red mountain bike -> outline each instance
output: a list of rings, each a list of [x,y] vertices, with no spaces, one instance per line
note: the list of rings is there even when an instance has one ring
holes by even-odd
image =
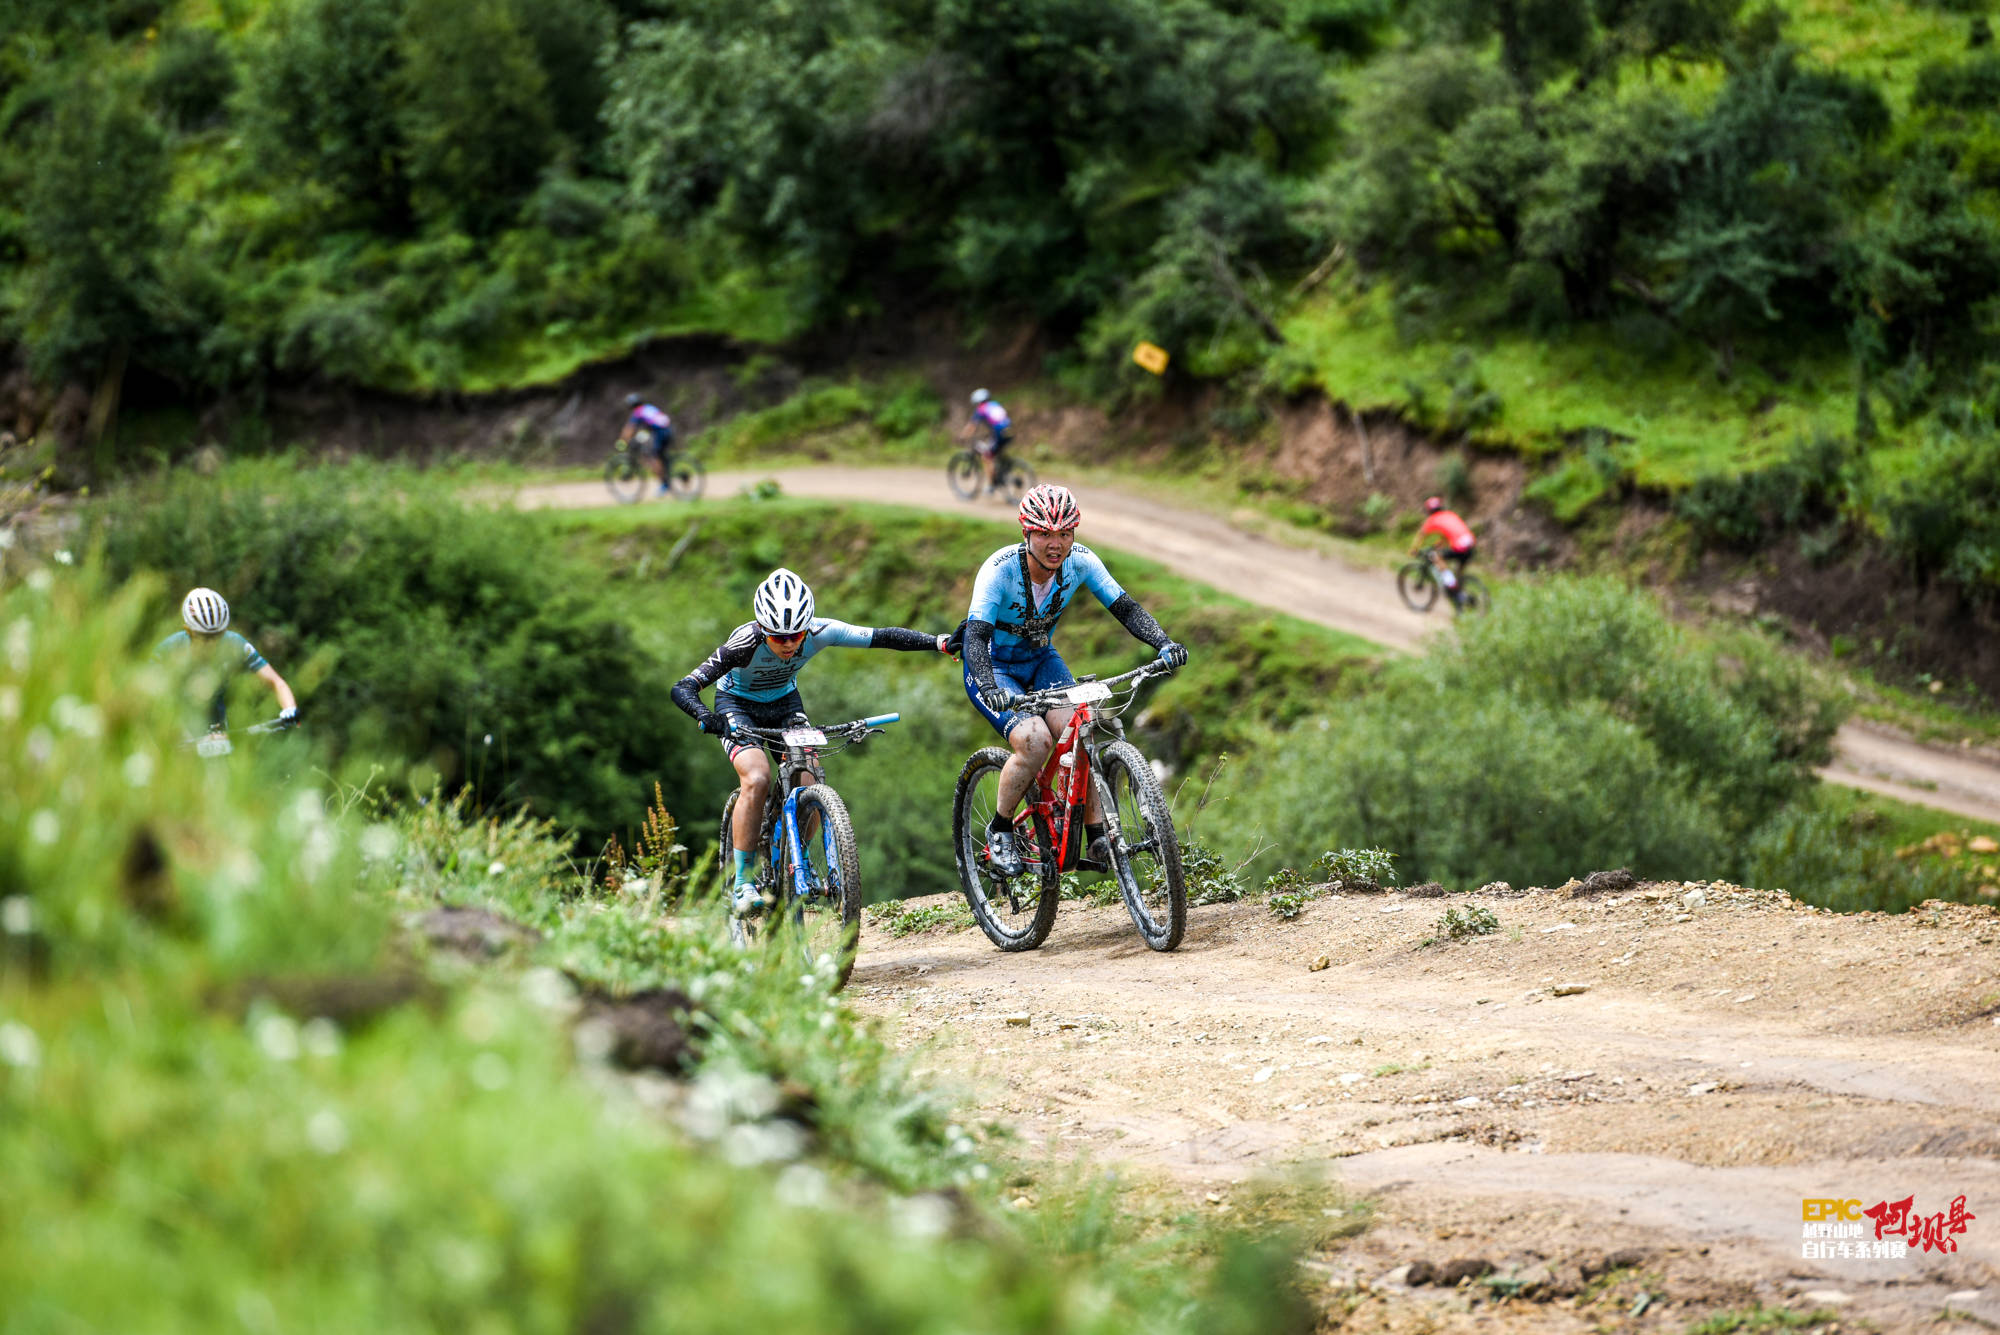
[[[1089,676],[1074,684],[1016,696],[1011,708],[1038,714],[1063,705],[1075,710],[1013,824],[1025,867],[1021,877],[1004,878],[992,866],[986,835],[997,806],[1000,771],[1011,753],[997,746],[972,754],[958,778],[953,815],[955,855],[962,890],[983,932],[1003,951],[1033,950],[1048,938],[1059,900],[1061,873],[1077,869],[1111,872],[1141,937],[1152,950],[1171,951],[1180,943],[1186,926],[1186,891],[1173,817],[1148,759],[1124,737],[1116,716],[1129,706],[1142,682],[1173,670],[1157,661],[1101,682]],[[1094,866],[1084,859],[1086,801],[1094,787],[1104,818],[1111,865]]]

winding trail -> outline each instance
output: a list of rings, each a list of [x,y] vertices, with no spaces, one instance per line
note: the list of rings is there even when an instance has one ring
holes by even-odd
[[[1083,483],[1076,486],[1090,540],[1156,561],[1180,576],[1221,588],[1240,598],[1356,635],[1397,651],[1418,651],[1425,635],[1446,628],[1442,618],[1410,612],[1396,597],[1390,572],[1274,542],[1207,513],[1175,507],[1125,489]],[[1833,764],[1819,771],[1824,780],[2000,825],[2000,767],[1980,754],[1926,745],[1875,725],[1851,722],[1840,728]],[[980,506],[955,500],[933,469],[826,466],[711,474],[707,495],[728,496],[761,479],[775,478],[790,496],[830,500],[862,500],[965,515],[991,514],[997,532],[1012,531],[1011,513],[997,505]],[[520,488],[516,502],[527,508],[597,508],[613,504],[600,482],[543,483]]]

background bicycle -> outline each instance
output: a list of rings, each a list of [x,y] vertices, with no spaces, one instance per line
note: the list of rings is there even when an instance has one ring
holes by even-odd
[[[979,499],[984,493],[987,483],[986,456],[968,448],[954,455],[947,466],[947,478],[952,491],[961,499],[970,501]],[[997,470],[999,495],[1009,503],[1017,505],[1024,494],[1035,485],[1036,477],[1031,467],[1016,457],[1011,446],[1002,449]]]
[[[605,466],[604,475],[607,488],[619,502],[629,504],[638,502],[657,489],[658,481],[651,467],[655,439],[650,431],[641,430],[628,442],[615,442]],[[686,451],[675,449],[667,454],[668,499],[688,501],[699,499],[705,484],[705,468],[699,459]]]
[[[1398,593],[1413,611],[1428,612],[1452,581],[1460,582],[1459,598],[1453,603],[1455,612],[1483,614],[1491,609],[1490,593],[1482,579],[1470,574],[1460,576],[1445,566],[1437,547],[1430,547],[1401,567],[1397,575]]]
[[[901,717],[892,713],[822,728],[807,725],[778,729],[737,727],[734,735],[762,743],[777,769],[760,823],[759,846],[765,850],[755,882],[771,907],[761,919],[731,917],[730,935],[740,946],[775,930],[795,933],[809,967],[832,966],[836,988],[844,985],[853,968],[862,902],[856,838],[850,814],[839,795],[824,780],[819,757],[856,745]],[[733,816],[740,792],[731,791],[721,813],[718,865],[724,869],[725,892],[734,849]],[[816,782],[797,787],[794,776],[802,772],[814,774]]]
[[[986,835],[997,806],[999,774],[1010,753],[1001,747],[986,747],[970,756],[958,780],[953,813],[954,852],[962,889],[983,932],[1003,951],[1037,948],[1047,938],[1056,914],[1061,872],[1080,869],[1112,873],[1136,927],[1150,949],[1169,952],[1181,942],[1186,922],[1186,895],[1179,844],[1170,809],[1149,762],[1124,736],[1116,716],[1130,706],[1141,683],[1173,670],[1156,661],[1102,682],[1088,676],[1071,685],[1015,697],[1012,708],[1039,713],[1063,705],[1075,710],[1014,824],[1025,867],[1021,877],[1005,878],[992,868]],[[1090,866],[1084,857],[1086,798],[1094,787],[1104,816],[1110,866]]]

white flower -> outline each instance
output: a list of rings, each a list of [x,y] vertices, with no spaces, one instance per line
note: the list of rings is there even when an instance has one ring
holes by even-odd
[[[34,928],[34,902],[24,895],[17,895],[0,900],[0,929],[11,935],[28,935]]]
[[[134,752],[124,761],[123,774],[128,786],[135,788],[143,788],[149,784],[155,768],[155,762],[151,755],[143,752]]]
[[[0,1062],[22,1069],[33,1069],[39,1066],[41,1058],[41,1046],[35,1033],[24,1025],[12,1021],[0,1024]]]
[[[55,812],[44,808],[34,812],[29,821],[29,835],[34,842],[44,845],[52,845],[60,838],[62,826],[61,820]]]
[[[299,1028],[291,1018],[281,1013],[269,1012],[254,1022],[254,1040],[269,1059],[280,1061],[294,1061],[300,1054]]]
[[[333,1109],[324,1109],[311,1116],[306,1127],[306,1139],[313,1149],[324,1156],[338,1153],[347,1146],[349,1138],[348,1131],[342,1118]]]

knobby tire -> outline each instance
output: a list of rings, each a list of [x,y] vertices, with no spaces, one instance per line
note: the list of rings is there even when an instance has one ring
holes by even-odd
[[[1422,613],[1428,612],[1435,603],[1440,593],[1439,585],[1429,565],[1420,559],[1407,563],[1399,569],[1397,576],[1397,588],[1402,599],[1411,610]]]
[[[1100,755],[1102,775],[1120,826],[1113,852],[1115,876],[1135,926],[1151,950],[1173,951],[1183,939],[1187,917],[1187,900],[1181,854],[1170,807],[1147,760],[1130,742],[1118,741],[1104,747]],[[1133,846],[1151,844],[1146,850]]]
[[[959,774],[954,797],[952,831],[961,890],[983,932],[996,947],[1008,952],[1036,949],[1048,938],[1059,904],[1059,877],[1051,850],[1053,846],[1047,822],[1039,814],[1016,820],[1015,832],[1025,860],[1035,863],[1014,884],[1014,896],[1025,904],[1017,910],[1002,885],[987,874],[982,856],[986,847],[986,828],[997,794],[999,774],[1010,753],[996,746],[975,751]],[[989,784],[992,795],[981,801],[981,783]]]
[[[798,791],[797,804],[802,843],[820,889],[803,901],[794,892],[788,852],[780,855],[776,891],[796,930],[807,966],[817,969],[826,958],[835,972],[835,991],[846,984],[855,964],[860,926],[862,895],[856,838],[850,814],[839,794],[821,782]]]

